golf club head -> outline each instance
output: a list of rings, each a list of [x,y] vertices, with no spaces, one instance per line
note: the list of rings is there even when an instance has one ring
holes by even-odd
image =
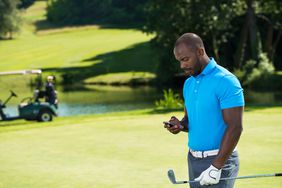
[[[170,180],[172,184],[176,184],[176,181],[174,171],[170,169],[170,171],[169,169],[167,173],[169,180]]]

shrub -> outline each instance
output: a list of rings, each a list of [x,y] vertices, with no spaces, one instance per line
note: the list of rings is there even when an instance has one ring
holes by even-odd
[[[270,62],[265,53],[261,53],[259,57],[259,62],[257,65],[256,61],[252,60],[247,61],[245,65],[244,66],[242,71],[238,70],[235,71],[235,73],[241,81],[243,86],[254,89],[278,89],[276,88],[280,86],[275,83],[273,83],[273,80],[277,80],[278,77],[275,75],[274,68],[273,64]]]
[[[183,101],[179,96],[179,95],[174,93],[172,89],[168,89],[170,90],[163,90],[163,99],[159,99],[161,100],[155,102],[155,104],[157,108],[166,109],[176,109],[183,108]]]
[[[26,9],[32,5],[33,3],[34,5],[35,0],[20,0],[20,3],[18,4],[18,8],[22,9]]]
[[[104,1],[96,0],[48,0],[47,13],[47,17],[48,21],[58,25],[78,25],[98,23],[109,24],[118,24],[122,25],[127,23],[132,24],[141,23],[141,24],[145,21],[145,17],[144,6],[148,0],[141,0],[137,1],[131,0],[102,0]]]

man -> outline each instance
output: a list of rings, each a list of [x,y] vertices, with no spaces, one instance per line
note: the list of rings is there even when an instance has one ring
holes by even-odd
[[[205,48],[201,38],[197,35],[193,33],[186,33],[179,38],[175,43],[174,52],[175,58],[180,62],[180,66],[189,77],[185,82],[183,92],[185,106],[183,119],[180,122],[176,117],[172,116],[169,122],[175,126],[169,127],[168,123],[164,125],[171,133],[176,134],[182,131],[188,132],[188,145],[189,149],[188,156],[189,179],[199,181],[199,183],[191,183],[189,187],[194,188],[204,187],[208,184],[210,188],[233,188],[235,180],[219,181],[220,178],[227,177],[234,177],[238,175],[239,163],[238,154],[236,150],[236,146],[239,140],[242,130],[242,118],[244,103],[243,90],[238,80],[234,75],[224,68],[217,64],[213,58],[209,58],[205,51]]]
[[[57,108],[57,102],[58,104],[57,97],[57,93],[54,86],[53,81],[54,83],[54,77],[52,76],[48,76],[47,78],[47,82],[45,86],[45,101],[56,106]]]

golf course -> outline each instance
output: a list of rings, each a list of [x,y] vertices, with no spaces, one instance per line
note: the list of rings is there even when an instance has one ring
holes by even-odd
[[[161,188],[188,187],[187,184],[179,185],[172,185],[167,176],[167,171],[172,168],[176,175],[177,180],[187,180],[187,134],[183,132],[177,135],[170,134],[163,126],[162,122],[169,120],[172,114],[181,119],[183,115],[183,110],[164,111],[153,108],[109,113],[61,117],[57,117],[51,122],[40,123],[31,121],[19,120],[7,122],[0,120],[0,188]],[[83,75],[77,81],[111,83],[119,80],[123,83],[128,83],[133,79],[144,78],[153,79],[156,66],[154,53],[150,49],[149,42],[154,35],[147,35],[138,30],[121,28],[106,28],[95,25],[59,28],[36,28],[36,23],[44,22],[46,2],[38,1],[23,13],[23,27],[21,33],[12,40],[0,41],[0,71],[7,71],[25,69],[41,69],[58,75],[59,79],[61,75],[70,73]],[[282,173],[282,106],[271,106],[267,105],[255,106],[246,104],[243,120],[243,130],[238,147],[240,162],[239,176]],[[237,180],[235,184],[235,188],[282,188],[282,177],[269,177]],[[6,90],[13,78],[1,79],[0,84],[4,84]]]
[[[146,110],[111,114],[57,118],[54,122],[41,124],[22,121],[15,121],[10,123],[0,122],[0,159],[1,163],[0,174],[0,187],[11,188],[17,187],[26,188],[49,187],[55,188],[73,187],[77,188],[92,187],[121,187],[126,188],[137,187],[188,187],[184,185],[172,185],[169,181],[166,174],[168,169],[173,168],[179,180],[187,179],[186,148],[186,133],[176,136],[168,133],[163,127],[161,122],[168,119],[171,115],[182,116],[182,112],[159,113],[150,108]],[[281,117],[282,107],[270,107],[266,108],[247,108],[244,115],[244,130],[238,148],[240,155],[240,170],[239,175],[247,175],[266,174],[281,172],[282,167],[281,158],[282,132],[280,131],[282,122]],[[238,180],[235,187],[262,188],[281,188],[282,180],[279,176],[273,178],[263,178]]]
[[[9,71],[25,69],[42,69],[46,75],[50,73],[57,75],[57,81],[60,82],[62,74],[70,75],[75,74],[75,82],[94,81],[110,83],[117,79],[128,81],[133,77],[137,80],[136,73],[145,78],[151,78],[155,76],[151,74],[156,70],[156,57],[150,47],[148,42],[152,39],[153,35],[147,35],[136,29],[118,29],[95,25],[90,25],[73,27],[53,28],[44,22],[45,16],[46,1],[39,1],[22,13],[22,19],[23,25],[20,33],[16,35],[15,40],[5,40],[0,43],[0,50],[1,54],[0,59],[0,65],[1,71]],[[110,74],[111,79],[107,75]]]

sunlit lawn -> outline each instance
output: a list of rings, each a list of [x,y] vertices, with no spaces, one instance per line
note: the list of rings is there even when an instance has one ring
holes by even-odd
[[[185,179],[187,170],[186,159],[186,135],[183,133],[177,136],[169,134],[162,128],[161,122],[169,118],[173,114],[181,117],[182,112],[168,113],[154,113],[150,110],[142,110],[144,111],[98,115],[58,118],[52,123],[42,123],[19,121],[10,122],[8,127],[6,122],[0,122],[0,187],[11,188],[29,188],[46,187],[59,188],[66,187],[70,188],[109,187],[153,187],[176,187],[169,183],[166,173],[169,168],[173,168],[179,179]],[[244,131],[239,146],[241,164],[240,175],[251,175],[268,173],[281,172],[282,168],[281,158],[282,132],[280,131],[282,127],[282,106],[263,109],[252,109],[245,112],[244,119]],[[266,178],[247,180],[238,180],[235,187],[262,188],[280,188],[282,184],[282,178]],[[179,184],[177,187],[188,187]]]
[[[0,65],[1,71],[25,69],[46,68],[55,68],[88,66],[100,62],[90,61],[87,62],[82,60],[84,60],[95,57],[98,55],[110,52],[121,50],[132,46],[132,45],[148,41],[151,37],[147,36],[139,31],[131,30],[108,29],[88,28],[83,29],[83,27],[76,30],[72,30],[69,32],[64,31],[60,33],[21,38],[9,41],[1,41],[0,46]]]
[[[4,40],[0,42],[0,66],[1,72],[5,71],[27,69],[50,69],[54,73],[64,68],[74,68],[79,72],[90,72],[90,78],[97,75],[109,73],[114,70],[116,72],[129,72],[133,71],[150,72],[154,72],[155,57],[147,44],[154,35],[147,35],[135,29],[102,28],[97,25],[92,25],[76,27],[51,28],[42,30],[37,30],[35,25],[45,20],[45,13],[46,1],[38,1],[33,6],[23,13],[23,24],[21,33],[15,36],[14,40]],[[98,68],[94,67],[98,64]]]

